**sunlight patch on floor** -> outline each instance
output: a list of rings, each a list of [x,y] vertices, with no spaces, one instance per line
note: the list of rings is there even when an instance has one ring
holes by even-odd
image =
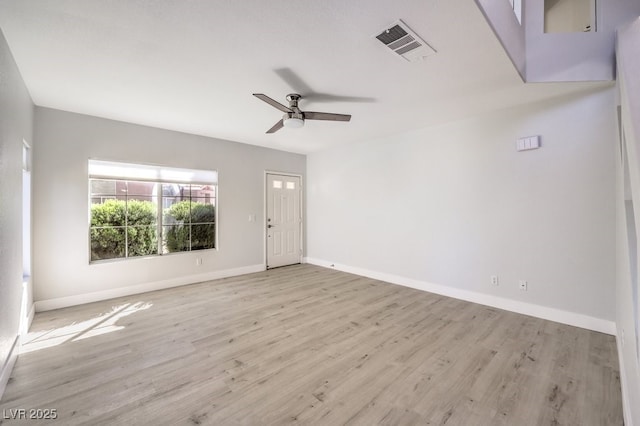
[[[120,319],[137,312],[148,309],[153,305],[152,303],[138,302],[136,303],[127,303],[118,306],[114,306],[110,311],[84,321],[74,323],[66,326],[48,330],[28,333],[22,344],[21,353],[27,353],[64,344],[64,343],[76,341],[105,334],[123,329],[126,327],[116,324]]]

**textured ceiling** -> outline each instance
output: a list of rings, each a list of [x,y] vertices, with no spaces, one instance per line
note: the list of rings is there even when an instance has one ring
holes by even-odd
[[[0,0],[0,25],[36,105],[302,153],[312,152],[340,144],[360,142],[488,111],[594,87],[594,83],[523,85],[473,0],[324,0],[320,1],[262,0],[225,1],[143,0]],[[352,114],[351,123],[307,122],[303,129],[284,129],[270,136],[264,132],[280,119],[281,113],[251,95],[262,92],[284,104],[287,93],[296,92],[313,96],[300,102],[301,109]],[[400,18],[439,52],[420,63],[408,63],[385,48],[374,36]]]

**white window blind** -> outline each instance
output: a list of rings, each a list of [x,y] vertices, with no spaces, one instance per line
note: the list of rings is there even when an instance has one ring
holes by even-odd
[[[89,176],[95,178],[125,180],[140,180],[164,183],[181,183],[204,184],[213,184],[217,183],[217,171],[209,170],[186,169],[160,166],[134,164],[128,163],[96,160],[89,160]]]

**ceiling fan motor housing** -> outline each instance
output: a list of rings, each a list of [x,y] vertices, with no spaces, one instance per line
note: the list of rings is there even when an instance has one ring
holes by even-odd
[[[285,113],[283,117],[283,123],[285,127],[292,128],[299,128],[304,126],[304,117],[303,113],[299,112],[293,112],[291,113]]]
[[[298,102],[302,97],[301,95],[297,94],[289,94],[285,97],[289,103],[289,107],[292,109],[298,109]]]

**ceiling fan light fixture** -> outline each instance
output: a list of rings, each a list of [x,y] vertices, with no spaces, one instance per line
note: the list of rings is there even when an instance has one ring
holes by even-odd
[[[283,122],[284,126],[288,128],[302,128],[304,125],[304,120],[296,117],[289,117],[291,118],[284,119]]]

